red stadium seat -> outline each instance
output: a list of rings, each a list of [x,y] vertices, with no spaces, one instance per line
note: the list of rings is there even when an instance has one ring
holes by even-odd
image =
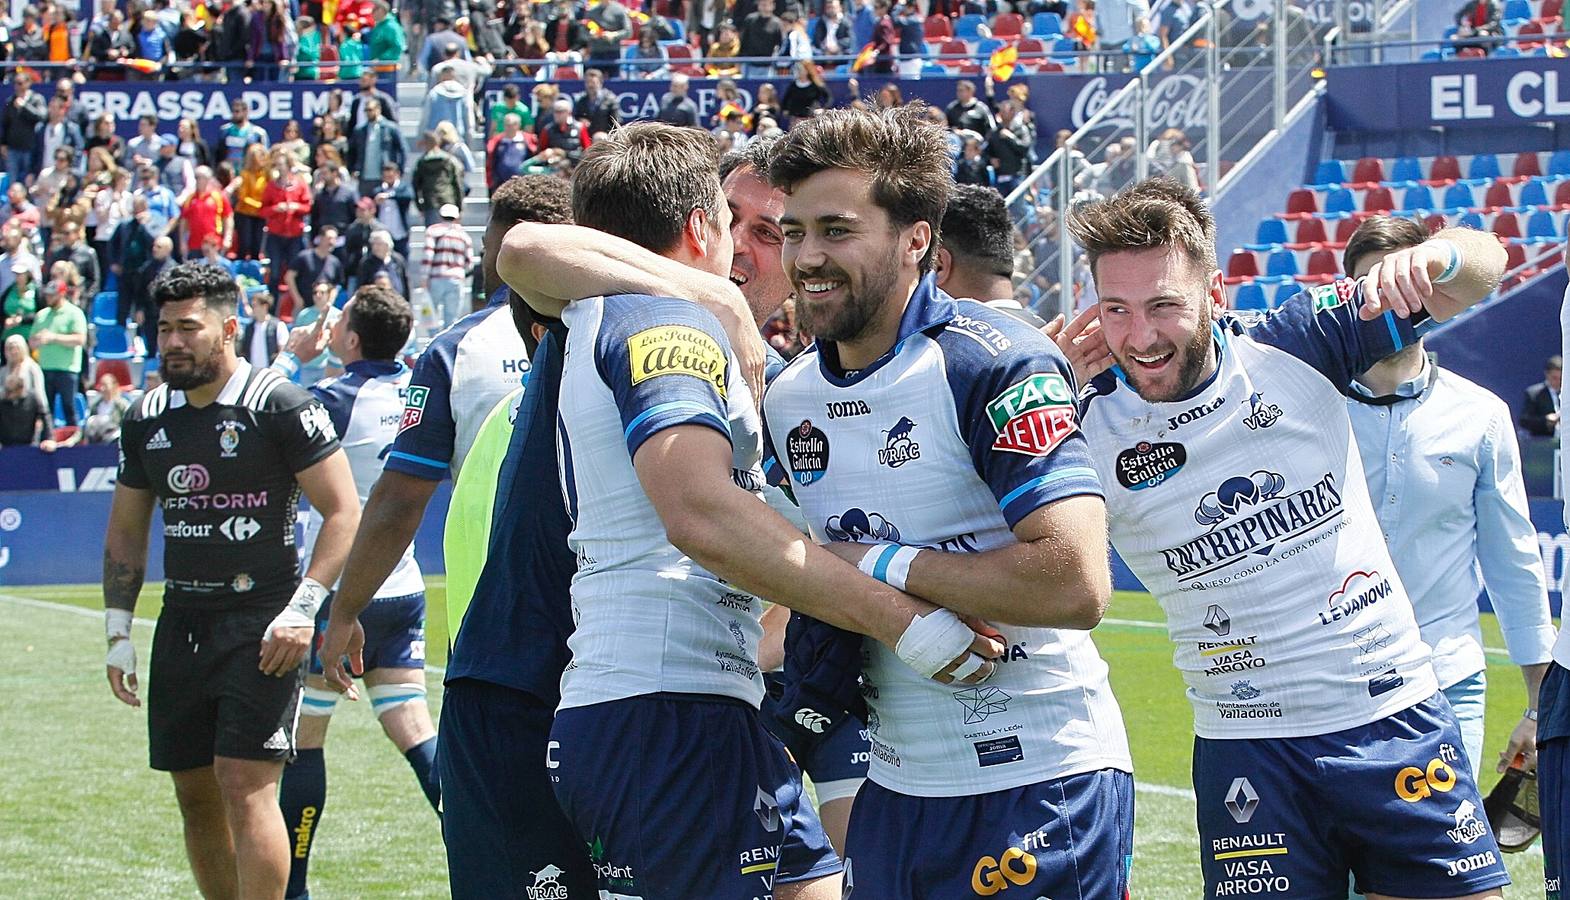
[[[1292,191],[1288,197],[1285,209],[1286,218],[1302,218],[1319,212],[1317,200],[1313,191],[1308,189],[1298,189]]]
[[[1385,174],[1382,160],[1374,157],[1365,157],[1358,160],[1354,169],[1350,184],[1343,186],[1355,188],[1359,184],[1370,184],[1385,181]]]
[[[1340,275],[1340,267],[1335,254],[1330,249],[1320,249],[1310,252],[1306,266],[1305,277],[1298,280],[1329,281],[1333,280]]]
[[[1035,71],[1039,73],[1061,73],[1065,71],[1064,66],[1060,63],[1056,61],[1048,59],[1040,62],[1035,67]],[[1565,183],[1570,184],[1570,182]]]
[[[1457,59],[1481,59],[1486,58],[1486,51],[1479,47],[1473,46],[1468,46],[1460,49],[1457,53]]]
[[[1011,13],[1001,13],[994,18],[991,27],[993,37],[1006,39],[1019,37],[1022,33],[1024,21],[1022,15]]]
[[[959,76],[978,77],[982,75],[982,69],[980,63],[975,61],[962,61],[958,71]]]
[[[53,441],[59,444],[64,444],[76,438],[80,430],[78,426],[65,426],[52,429],[50,437]]]
[[[1426,229],[1431,235],[1441,230],[1447,226],[1447,222],[1446,217],[1442,214],[1433,214],[1428,216],[1423,220],[1423,224]]]
[[[1561,17],[1562,5],[1561,0],[1543,0],[1538,12],[1537,18],[1542,19],[1549,19]]]
[[[1504,212],[1495,216],[1490,228],[1496,235],[1502,238],[1517,238],[1521,236],[1520,226],[1516,215],[1512,212]]]
[[[943,41],[938,52],[947,58],[942,58],[938,60],[942,65],[952,68],[962,67],[968,61],[970,50],[963,40],[950,38]]]
[[[1250,251],[1240,249],[1233,252],[1227,263],[1227,273],[1224,281],[1228,284],[1238,284],[1258,276],[1258,265],[1254,254]]]
[[[1540,161],[1537,152],[1524,152],[1517,154],[1513,167],[1512,176],[1514,180],[1523,181],[1529,178],[1541,176]]]
[[[1511,243],[1504,244],[1507,257],[1506,273],[1512,271],[1524,265],[1526,261],[1524,248],[1520,245]]]
[[[924,37],[928,40],[939,40],[948,38],[952,36],[952,27],[949,17],[935,14],[927,17],[924,23]]]
[[[132,377],[128,359],[100,359],[95,361],[92,378],[95,385],[103,374],[112,374],[122,387],[132,386]]]
[[[1043,55],[1046,51],[1044,44],[1039,39],[1031,37],[1021,37],[1018,42],[1017,49],[1021,60],[1024,61],[1031,55]]]
[[[1433,158],[1429,174],[1429,182],[1453,182],[1461,179],[1461,173],[1459,163],[1456,157],[1447,155]]]
[[[1390,189],[1380,186],[1368,190],[1364,196],[1363,211],[1367,213],[1389,212],[1395,208],[1394,200]]]
[[[1570,207],[1570,180],[1559,182],[1553,198],[1553,206],[1556,210]]]
[[[1285,245],[1290,249],[1310,249],[1313,245],[1327,243],[1323,220],[1316,218],[1307,218],[1299,221],[1296,233],[1296,242]]]
[[[1336,245],[1344,247],[1358,227],[1359,222],[1351,218],[1339,220],[1337,226],[1335,240]]]
[[[1519,48],[1524,54],[1544,46],[1544,40],[1525,40],[1530,36],[1541,36],[1544,32],[1543,25],[1539,22],[1534,20],[1524,23],[1516,33],[1516,37]]]
[[[1492,209],[1511,207],[1515,205],[1514,197],[1511,192],[1509,182],[1503,179],[1499,179],[1490,184],[1486,192],[1483,206]]]

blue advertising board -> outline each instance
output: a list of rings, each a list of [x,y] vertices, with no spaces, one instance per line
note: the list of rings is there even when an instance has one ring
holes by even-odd
[[[1433,128],[1524,126],[1536,123],[1562,123],[1570,117],[1570,58],[1529,57],[1517,59],[1497,59],[1333,67],[1327,73],[1327,124],[1331,129],[1350,131],[1398,131]],[[1368,89],[1377,83],[1379,90]]]

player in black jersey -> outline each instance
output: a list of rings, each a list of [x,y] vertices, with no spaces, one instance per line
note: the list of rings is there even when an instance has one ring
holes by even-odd
[[[271,369],[255,369],[236,355],[238,289],[229,274],[202,262],[174,266],[150,290],[159,308],[158,342],[163,385],[149,391],[125,418],[121,435],[119,474],[105,546],[103,580],[109,648],[106,673],[114,696],[130,706],[140,706],[130,626],[145,570],[151,516],[155,504],[163,510],[165,602],[153,643],[148,695],[151,768],[171,772],[183,820],[187,854],[201,892],[208,897],[282,898],[289,869],[289,843],[275,794],[284,761],[292,755],[303,668],[318,608],[341,569],[360,516],[353,478],[328,413],[311,395]],[[293,527],[301,489],[325,519],[305,579],[300,579]]]

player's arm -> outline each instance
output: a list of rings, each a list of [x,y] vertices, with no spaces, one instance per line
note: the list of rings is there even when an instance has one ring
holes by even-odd
[[[140,705],[131,628],[136,603],[144,581],[151,520],[155,498],[151,490],[120,484],[115,487],[105,539],[102,578],[108,646],[107,675],[112,694],[122,702],[134,707]]]
[[[508,231],[497,260],[498,275],[537,312],[551,318],[559,318],[567,303],[580,298],[618,294],[642,294],[690,299],[719,318],[755,397],[762,397],[762,373],[767,354],[751,312],[738,288],[728,280],[653,253],[630,241],[583,226],[521,223]]]
[[[1444,229],[1422,244],[1390,254],[1374,265],[1364,280],[1365,296],[1359,314],[1365,320],[1373,320],[1388,310],[1403,318],[1412,316],[1422,309],[1437,322],[1446,321],[1487,297],[1498,285],[1505,271],[1507,257],[1503,247],[1492,233],[1465,228],[1454,227]]]
[[[977,682],[990,673],[1001,646],[975,633],[946,612],[867,576],[823,550],[754,495],[736,486],[731,477],[732,447],[725,434],[704,424],[682,424],[662,429],[645,440],[632,457],[639,480],[664,525],[671,544],[731,584],[838,627],[873,637],[893,649],[916,670],[946,683],[956,679]]]
[[[1530,520],[1514,427],[1506,407],[1497,402],[1480,458],[1480,467],[1474,491],[1475,529],[1479,567],[1512,661],[1521,668],[1527,689],[1527,711],[1513,729],[1496,768],[1502,773],[1518,753],[1524,755],[1527,770],[1535,768],[1537,723],[1535,719],[1539,689],[1548,666],[1555,637],[1548,600],[1545,572],[1539,549],[1536,526]]]

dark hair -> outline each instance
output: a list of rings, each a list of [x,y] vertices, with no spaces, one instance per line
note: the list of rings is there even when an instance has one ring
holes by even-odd
[[[942,244],[955,258],[964,258],[966,265],[986,270],[986,274],[1009,278],[1013,272],[1014,230],[1003,196],[992,188],[969,184],[956,186],[950,198],[942,223]]]
[[[1075,240],[1085,249],[1092,272],[1101,255],[1120,251],[1178,247],[1193,261],[1208,272],[1217,268],[1215,245],[1215,223],[1209,211],[1196,192],[1173,179],[1152,178],[1129,187],[1109,198],[1077,209],[1069,216],[1068,227]]]
[[[406,343],[413,323],[413,313],[410,304],[395,292],[372,284],[358,287],[347,307],[347,329],[360,337],[361,353],[365,358],[375,360],[393,360]]]
[[[769,180],[769,167],[774,153],[779,144],[778,136],[756,137],[747,143],[743,150],[728,152],[721,160],[719,166],[719,177],[722,183],[735,171],[744,167],[752,169],[760,179]]]
[[[1369,255],[1382,255],[1398,250],[1417,246],[1425,242],[1429,236],[1427,229],[1417,222],[1407,219],[1381,215],[1364,219],[1348,239],[1343,252],[1343,271],[1350,276],[1362,258]]]
[[[546,224],[569,224],[573,222],[572,209],[572,189],[566,181],[551,175],[518,175],[503,183],[492,195],[490,224],[501,224],[510,227],[521,222],[534,222]]]
[[[584,155],[572,180],[572,202],[575,222],[624,238],[656,253],[668,250],[679,242],[692,209],[703,209],[713,224],[719,221],[718,149],[711,135],[704,131],[649,121],[614,128],[605,138],[595,141]]]
[[[157,127],[159,120],[155,115],[148,114],[140,117],[140,123]]]
[[[943,216],[954,185],[945,132],[927,120],[927,104],[917,102],[899,107],[873,111],[833,109],[800,123],[783,137],[770,163],[769,176],[774,186],[790,193],[796,184],[820,172],[836,168],[854,171],[870,177],[873,201],[886,212],[896,229],[923,221],[929,223],[933,232],[931,245],[920,263],[920,272],[928,272],[939,241]]]
[[[149,291],[155,303],[160,307],[167,303],[203,299],[208,307],[226,317],[235,314],[238,306],[239,288],[233,277],[225,270],[205,262],[187,262],[170,267],[151,284]]]

